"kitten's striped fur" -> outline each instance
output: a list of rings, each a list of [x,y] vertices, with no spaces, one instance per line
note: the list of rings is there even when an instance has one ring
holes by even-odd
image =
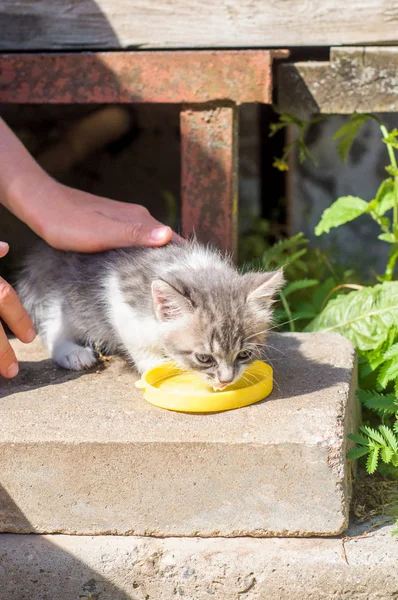
[[[282,271],[270,273],[255,272],[240,274],[230,260],[215,250],[190,242],[182,245],[171,245],[154,249],[136,248],[117,250],[91,255],[57,251],[40,242],[31,254],[19,278],[18,293],[55,361],[64,368],[79,370],[93,366],[97,360],[92,345],[99,342],[110,353],[120,353],[131,359],[140,373],[165,360],[174,360],[183,367],[201,372],[215,389],[221,389],[241,376],[247,364],[260,357],[271,321],[273,297],[283,284]]]

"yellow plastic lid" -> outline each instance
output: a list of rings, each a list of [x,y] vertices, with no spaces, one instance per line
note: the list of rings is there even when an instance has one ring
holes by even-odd
[[[150,403],[164,409],[181,412],[204,413],[224,411],[251,405],[267,397],[273,389],[273,372],[271,366],[261,361],[256,361],[247,367],[242,377],[233,384],[220,391],[216,391],[197,373],[190,371],[184,371],[172,362],[162,364],[150,370],[143,374],[141,380],[136,382],[137,388],[142,389],[145,399]]]

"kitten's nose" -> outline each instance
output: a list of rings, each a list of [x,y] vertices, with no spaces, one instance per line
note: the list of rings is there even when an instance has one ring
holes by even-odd
[[[220,384],[222,385],[226,385],[230,384],[233,380],[234,379],[233,374],[231,377],[225,378],[219,377],[218,379]]]
[[[234,372],[233,368],[230,367],[226,367],[218,372],[217,374],[219,383],[222,385],[227,385],[231,383],[233,381],[234,377]]]

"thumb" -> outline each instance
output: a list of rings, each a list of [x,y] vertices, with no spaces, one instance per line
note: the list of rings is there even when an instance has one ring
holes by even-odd
[[[8,252],[9,250],[9,245],[5,242],[0,241],[0,258],[4,257]]]
[[[131,246],[153,247],[165,245],[171,240],[172,234],[171,228],[156,222],[155,224],[144,222],[145,223],[126,224],[126,240],[128,245]]]
[[[147,220],[143,220],[133,223],[111,220],[107,220],[106,226],[101,237],[101,245],[106,248],[129,247],[134,246],[149,247],[153,247],[165,245],[171,240],[173,233],[170,227],[163,225],[152,218]]]

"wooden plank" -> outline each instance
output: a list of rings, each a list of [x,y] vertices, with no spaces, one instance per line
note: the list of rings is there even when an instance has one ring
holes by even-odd
[[[392,0],[224,0],[218,2],[212,0],[0,0],[0,50],[112,49],[125,48],[198,48],[275,47],[386,44],[398,44],[398,5]]]
[[[358,48],[331,48],[330,62],[308,62],[280,65],[278,69],[278,104],[280,109],[304,118],[316,113],[335,114],[343,114],[375,112],[398,112],[398,47],[360,47]]]
[[[197,103],[203,103],[220,100],[228,100],[235,103],[272,103],[272,93],[271,52],[266,50],[247,51],[205,51],[201,52],[185,51],[88,53],[70,54],[22,54],[0,55],[0,103]]]

